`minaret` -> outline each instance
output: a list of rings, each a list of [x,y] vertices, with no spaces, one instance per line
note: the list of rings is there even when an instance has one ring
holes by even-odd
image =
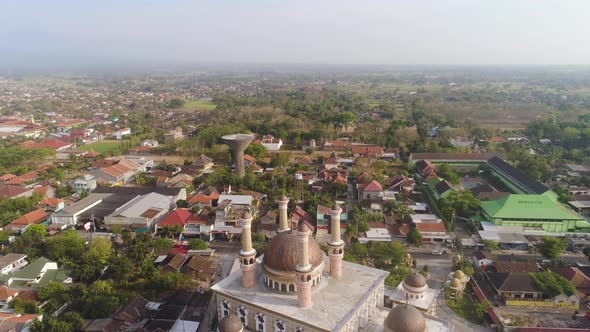
[[[278,233],[286,231],[290,231],[291,227],[289,227],[287,211],[289,199],[284,194],[279,198],[278,202],[279,210],[279,227],[277,231]]]
[[[330,273],[331,277],[336,279],[340,279],[342,275],[342,264],[344,249],[344,243],[341,238],[340,231],[340,220],[342,209],[337,202],[330,211],[331,219],[331,238],[328,244],[328,248],[330,263]]]
[[[242,272],[242,287],[247,288],[254,288],[256,281],[255,274],[256,264],[256,250],[252,246],[251,228],[252,216],[247,210],[241,215],[240,219],[242,230],[241,236],[242,248],[240,252],[240,265]]]
[[[302,308],[309,308],[312,306],[311,295],[312,278],[311,273],[313,269],[309,259],[309,242],[310,230],[304,221],[300,221],[297,228],[298,250],[298,262],[295,268],[296,273],[297,295],[298,306]]]

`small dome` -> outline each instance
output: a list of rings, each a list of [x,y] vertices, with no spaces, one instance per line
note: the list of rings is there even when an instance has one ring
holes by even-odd
[[[417,309],[410,305],[402,305],[400,304],[391,310],[384,322],[384,326],[395,332],[425,332],[427,329],[426,321],[422,313]]]
[[[310,229],[302,219],[298,224],[297,231],[300,232],[309,232],[310,230]]]
[[[230,313],[230,314],[223,318],[219,323],[219,331],[222,332],[239,332],[243,331],[243,326],[242,322],[239,317],[235,314],[234,313]]]
[[[284,194],[282,194],[279,199],[279,201],[287,201],[288,199],[288,197]]]
[[[296,231],[285,231],[287,232],[282,232],[273,237],[265,251],[263,258],[263,264],[272,269],[277,271],[290,272],[294,272],[298,261],[299,243],[297,233]],[[309,240],[309,262],[314,268],[318,266],[322,263],[324,254],[316,240],[310,235]]]
[[[459,288],[461,287],[461,283],[459,279],[455,277],[456,278],[453,278],[450,284],[451,287],[454,288]]]
[[[460,280],[464,278],[465,276],[465,274],[460,270],[456,270],[453,275],[456,278]]]
[[[243,220],[252,218],[252,216],[250,212],[248,211],[244,211],[241,216],[241,220],[242,218]]]
[[[421,288],[427,285],[426,280],[421,274],[417,273],[413,273],[405,279],[404,284],[411,287],[416,288]]]
[[[406,253],[405,258],[408,259],[412,258],[412,257],[410,253]]]
[[[336,211],[341,210],[341,206],[337,203],[335,203],[331,210],[334,211]]]

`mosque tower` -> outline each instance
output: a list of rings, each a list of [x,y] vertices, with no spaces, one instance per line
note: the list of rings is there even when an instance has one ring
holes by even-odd
[[[312,277],[311,272],[313,271],[313,267],[310,263],[309,254],[309,248],[310,228],[301,220],[297,228],[298,250],[298,262],[295,268],[297,289],[297,298],[298,306],[302,308],[310,308],[312,305],[311,297]]]
[[[342,209],[337,202],[330,211],[331,219],[331,238],[328,244],[328,250],[330,262],[330,273],[331,277],[336,279],[340,279],[342,275],[342,264],[344,249],[344,243],[341,238],[340,229],[340,220]]]
[[[241,236],[242,248],[240,252],[240,267],[242,271],[242,286],[245,288],[254,288],[256,283],[256,276],[255,272],[256,268],[256,250],[252,246],[251,227],[252,217],[250,212],[246,211],[241,215],[240,219],[242,230]]]
[[[277,231],[277,233],[286,232],[284,231],[289,231],[290,229],[288,222],[288,215],[287,211],[289,199],[284,194],[279,198],[278,202],[279,210],[279,227]]]

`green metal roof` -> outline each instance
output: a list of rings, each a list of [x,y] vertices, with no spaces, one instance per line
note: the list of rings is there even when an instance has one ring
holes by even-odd
[[[583,220],[582,217],[572,212],[554,200],[554,196],[550,190],[545,194],[534,195],[518,194],[512,194],[498,200],[492,201],[481,201],[480,205],[483,211],[494,219],[534,219],[541,220],[545,219],[554,220]]]

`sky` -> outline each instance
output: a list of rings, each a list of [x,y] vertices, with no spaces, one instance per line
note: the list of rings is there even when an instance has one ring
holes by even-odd
[[[584,0],[352,0],[219,0],[211,1],[179,0],[0,0],[0,63],[60,63],[92,61],[132,62],[153,61],[172,63],[206,63],[371,64],[451,64],[466,65],[525,64],[590,64],[590,1]]]

